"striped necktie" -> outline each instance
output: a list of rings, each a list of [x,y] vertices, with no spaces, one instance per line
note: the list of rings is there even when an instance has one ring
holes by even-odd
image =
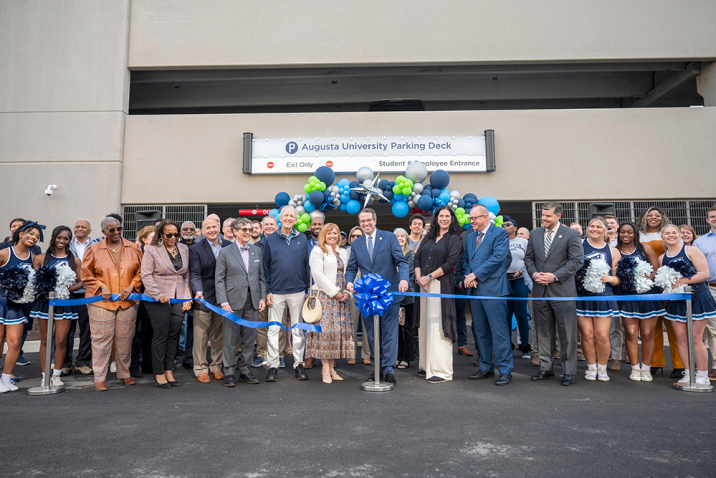
[[[367,249],[369,254],[369,258],[372,265],[373,263],[373,251],[374,253],[373,246],[373,240],[372,236],[368,236],[368,240]]]
[[[549,229],[545,238],[545,250],[544,248],[545,254],[545,258],[548,254],[552,242],[552,238],[553,230]]]
[[[478,231],[478,236],[475,245],[475,249],[476,251],[479,245],[480,245],[483,238],[484,234],[481,230],[479,233]]]

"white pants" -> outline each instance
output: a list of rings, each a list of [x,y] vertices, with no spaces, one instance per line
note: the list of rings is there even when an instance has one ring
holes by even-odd
[[[711,351],[711,363],[709,368],[710,370],[716,368],[715,361],[716,363],[716,318],[708,318],[706,328],[704,335],[703,341],[708,347]],[[710,293],[716,301],[716,287],[709,286]]]
[[[301,313],[305,296],[304,291],[291,294],[273,294],[274,305],[269,308],[269,321],[275,321],[281,323],[287,307],[291,320],[291,325],[302,322]],[[279,368],[279,333],[281,328],[277,326],[271,326],[268,328],[267,355],[266,359],[269,368]],[[294,365],[294,369],[299,365],[303,365],[304,361],[305,339],[303,329],[292,329]]]
[[[435,376],[447,380],[453,380],[453,346],[452,341],[444,336],[442,325],[441,298],[420,297],[419,359],[419,369],[426,371],[426,379]],[[441,293],[439,280],[432,280],[429,284],[428,293]]]
[[[620,361],[624,359],[624,332],[622,318],[619,314],[612,316],[609,336],[611,345],[611,356],[612,358]]]

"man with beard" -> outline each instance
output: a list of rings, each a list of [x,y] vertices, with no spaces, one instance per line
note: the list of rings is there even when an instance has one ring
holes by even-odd
[[[251,244],[255,244],[261,239],[262,229],[261,222],[255,220],[251,222],[252,226],[252,231],[250,236],[251,238]]]
[[[188,246],[192,246],[195,242],[196,234],[196,227],[194,223],[190,221],[187,221],[181,224],[181,238],[180,242]]]

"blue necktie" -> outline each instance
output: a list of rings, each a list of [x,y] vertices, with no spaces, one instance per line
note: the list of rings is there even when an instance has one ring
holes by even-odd
[[[373,240],[372,236],[368,236],[368,240],[367,249],[369,254],[369,258],[372,265],[373,263],[373,244],[372,240]]]

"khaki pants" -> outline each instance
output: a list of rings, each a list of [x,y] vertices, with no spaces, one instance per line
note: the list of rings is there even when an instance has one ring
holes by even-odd
[[[215,312],[209,311],[195,310],[193,323],[194,327],[193,358],[194,362],[194,372],[197,377],[202,373],[207,373],[222,369],[223,325],[223,317]],[[207,361],[207,347],[209,339],[211,340],[211,365]]]
[[[716,318],[708,318],[706,328],[704,335],[704,342],[708,347],[711,351],[711,363],[709,368],[710,370],[716,368],[714,364],[716,361]],[[709,285],[709,289],[715,301],[716,299],[716,287],[710,286]]]
[[[261,328],[256,330],[257,356],[266,359],[267,353],[267,348],[268,328]],[[286,331],[280,328],[279,337],[279,357],[284,359],[284,354],[286,347]],[[258,321],[263,322],[269,321],[269,307],[265,307],[263,311],[259,312]],[[285,324],[286,315],[285,313],[283,319],[281,322]]]
[[[92,354],[92,363],[95,382],[105,382],[111,354],[113,347],[116,352],[117,378],[130,378],[129,368],[131,359],[131,343],[134,335],[138,304],[135,304],[125,309],[109,310],[90,304],[88,308],[90,323]]]

